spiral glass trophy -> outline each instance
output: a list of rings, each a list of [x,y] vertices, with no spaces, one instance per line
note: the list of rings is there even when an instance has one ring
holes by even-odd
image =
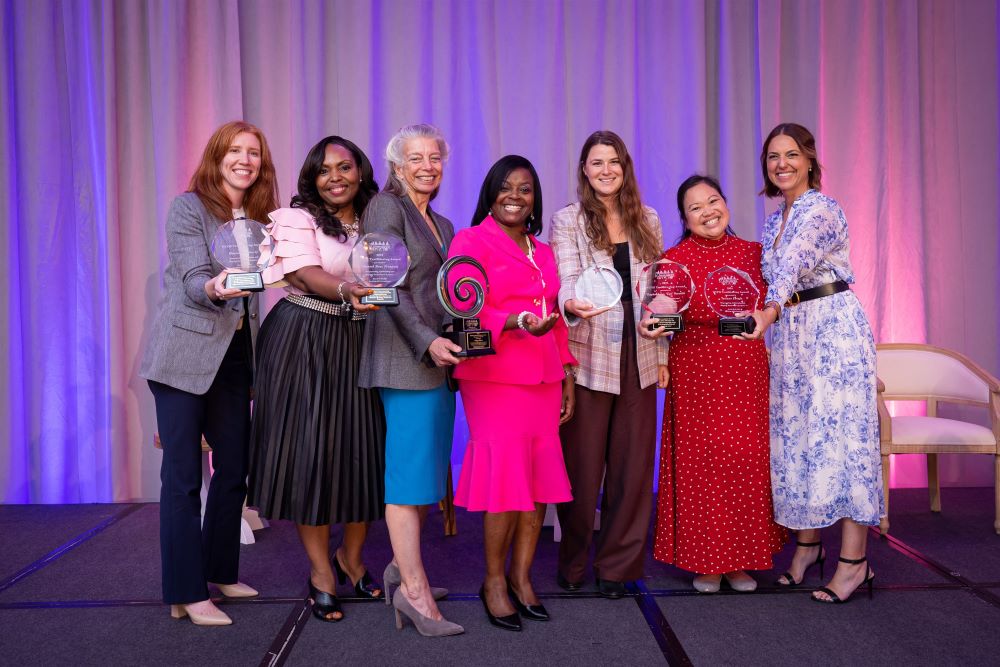
[[[349,256],[349,264],[360,285],[374,291],[360,299],[361,303],[382,306],[395,306],[399,304],[397,286],[402,283],[406,276],[410,265],[410,257],[404,240],[393,234],[374,232],[360,236]]]
[[[620,301],[624,286],[621,278],[617,271],[612,268],[596,265],[592,265],[583,271],[578,277],[575,288],[575,298],[591,305],[597,310],[609,308]]]
[[[747,313],[755,310],[760,294],[751,277],[744,271],[728,266],[723,266],[709,273],[704,284],[704,293],[709,306],[719,316],[718,331],[719,335],[730,336],[745,333],[752,333],[755,329],[755,321],[752,316],[737,316],[738,313]]]
[[[437,277],[438,297],[446,312],[453,317],[453,331],[442,332],[442,336],[452,341],[462,348],[455,356],[461,358],[482,356],[495,354],[490,331],[482,329],[478,316],[484,305],[489,286],[485,270],[477,260],[469,256],[460,255],[447,259],[439,270]]]
[[[225,281],[225,288],[254,292],[263,291],[264,285],[261,270],[261,242],[265,239],[266,233],[265,226],[260,222],[244,218],[227,221],[217,231],[210,245],[210,252],[214,259],[228,271]]]
[[[688,308],[695,289],[693,280],[686,266],[672,260],[662,258],[644,267],[636,286],[636,294],[642,298],[642,308],[656,322],[647,327],[651,331],[658,327],[671,332],[679,332],[684,330],[683,312]]]

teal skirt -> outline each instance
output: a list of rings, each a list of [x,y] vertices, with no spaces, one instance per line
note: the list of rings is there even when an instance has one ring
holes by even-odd
[[[385,500],[386,504],[409,505],[425,505],[439,502],[445,495],[450,459],[456,406],[455,397],[443,382],[440,387],[428,390],[379,389],[386,417]]]

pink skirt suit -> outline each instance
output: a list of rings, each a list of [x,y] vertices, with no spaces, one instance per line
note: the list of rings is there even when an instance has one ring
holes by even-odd
[[[569,351],[567,328],[561,318],[550,332],[539,338],[519,329],[503,331],[508,315],[529,311],[541,317],[557,308],[559,281],[553,253],[548,246],[531,237],[533,251],[531,259],[489,216],[480,225],[458,232],[450,246],[449,256],[467,255],[476,259],[485,269],[490,286],[483,309],[478,315],[482,327],[491,331],[495,355],[467,359],[456,367],[453,375],[458,380],[470,433],[454,503],[475,512],[534,511],[536,503],[560,503],[572,498],[559,435],[559,422],[565,364],[577,364]]]

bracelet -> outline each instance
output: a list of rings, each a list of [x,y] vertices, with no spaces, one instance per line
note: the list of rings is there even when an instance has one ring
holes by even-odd
[[[343,305],[348,305],[348,301],[345,297],[345,295],[343,291],[343,287],[346,281],[342,281],[338,286],[337,290],[340,296]]]
[[[529,331],[525,325],[525,320],[527,316],[531,314],[529,311],[522,311],[517,318],[517,325],[520,330]]]
[[[577,376],[577,371],[576,367],[571,365],[564,367],[564,371],[565,377],[575,379]]]

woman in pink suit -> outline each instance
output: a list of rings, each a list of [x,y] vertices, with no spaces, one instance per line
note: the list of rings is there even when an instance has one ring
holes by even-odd
[[[574,379],[570,369],[577,362],[569,352],[567,328],[558,313],[559,278],[552,249],[535,239],[541,230],[542,199],[538,176],[528,159],[514,155],[501,158],[486,175],[471,228],[458,232],[450,248],[449,256],[470,255],[484,267],[490,287],[479,317],[482,328],[490,330],[496,355],[470,358],[455,368],[471,435],[464,457],[455,503],[472,511],[484,511],[486,577],[479,594],[491,623],[506,630],[521,630],[521,617],[545,621],[550,617],[535,595],[529,576],[546,504],[569,501],[571,494],[559,437],[559,426],[571,418],[574,404]],[[509,578],[504,565],[513,546]]]

